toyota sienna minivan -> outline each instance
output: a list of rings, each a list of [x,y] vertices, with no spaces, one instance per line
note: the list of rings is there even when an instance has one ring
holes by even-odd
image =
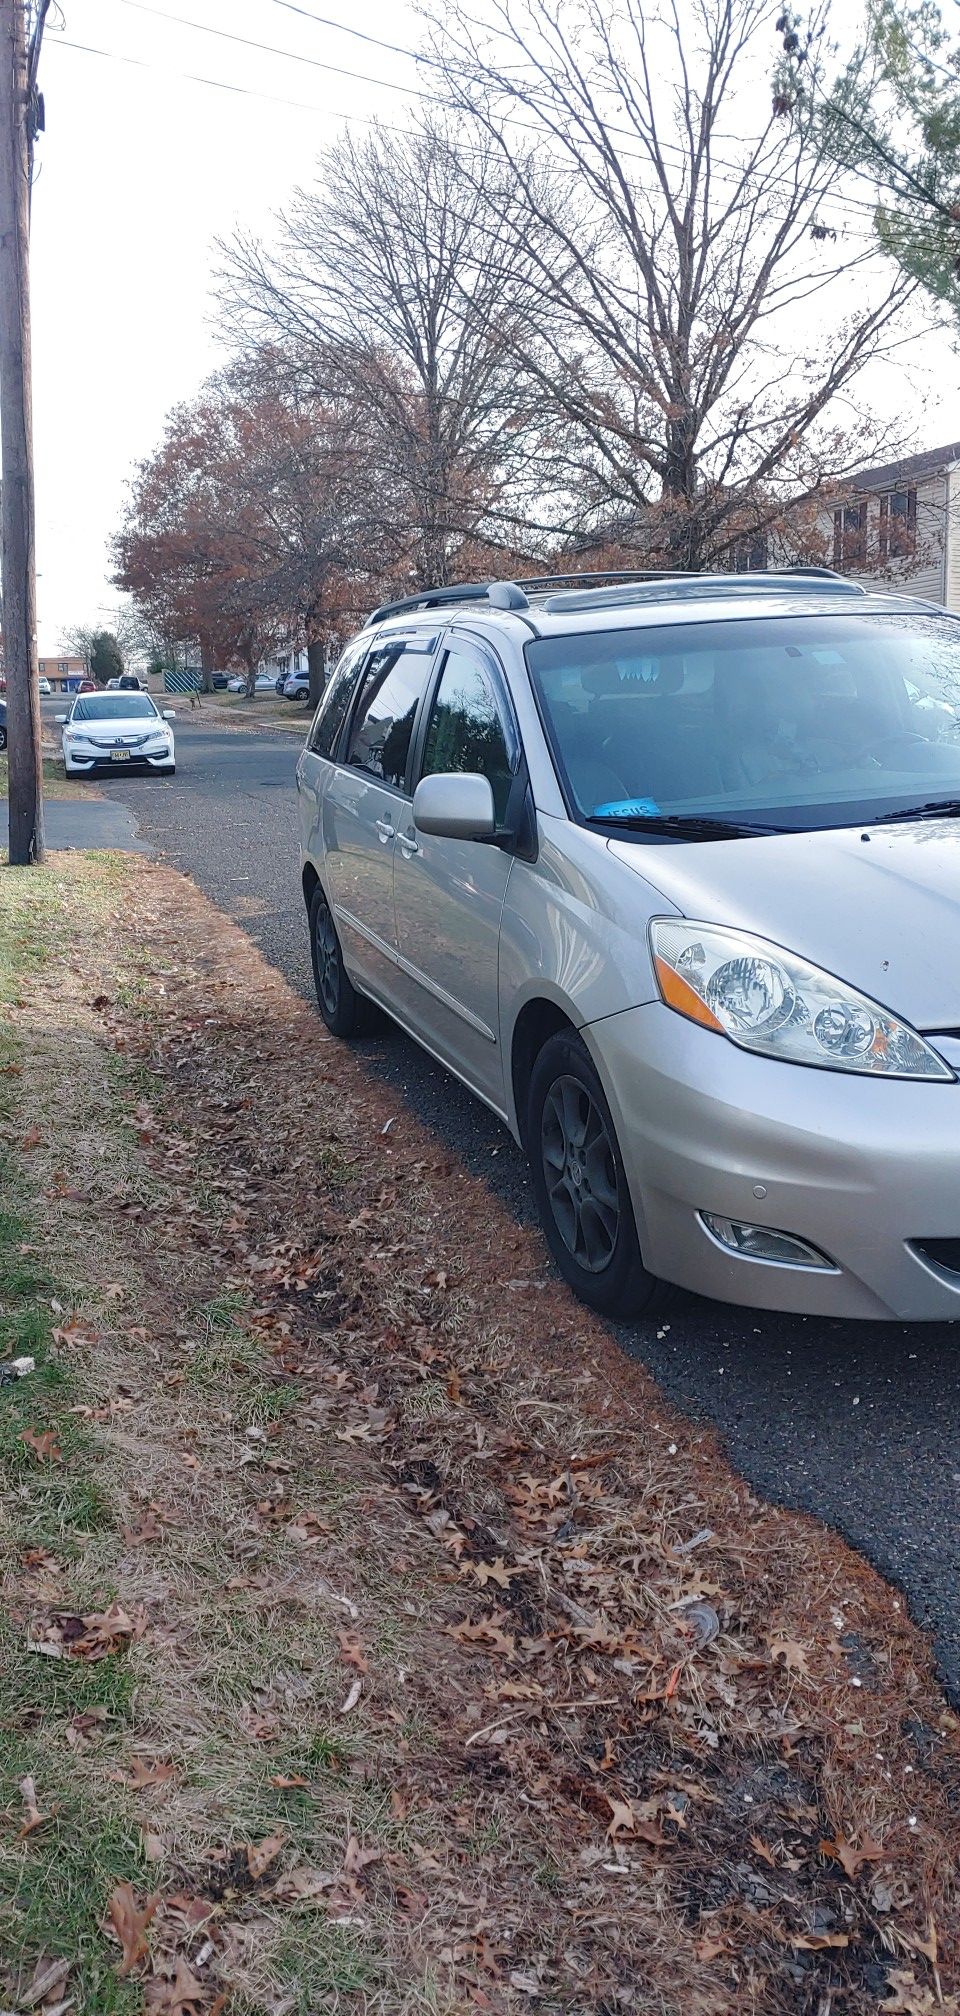
[[[350,1037],[376,1002],[505,1121],[528,1155],[544,1233],[559,1269],[589,1305],[621,1316],[651,1310],[665,1282],[741,1304],[842,1317],[950,1320],[960,1302],[960,622],[928,603],[866,591],[824,569],[780,573],[504,583],[436,590],[378,609],[335,667],[298,766],[303,883],[320,1011],[331,1032]]]

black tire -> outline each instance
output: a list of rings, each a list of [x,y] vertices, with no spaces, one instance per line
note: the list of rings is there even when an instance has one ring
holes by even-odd
[[[0,727],[0,751],[6,750],[7,745],[7,732],[5,726]]]
[[[332,915],[319,883],[314,890],[309,907],[309,923],[312,962],[319,1011],[327,1027],[334,1036],[345,1039],[364,1033],[370,1024],[371,1006],[354,987],[344,968],[340,943]]]
[[[585,1303],[603,1315],[624,1319],[647,1313],[666,1298],[666,1287],[644,1267],[620,1149],[608,1103],[586,1047],[573,1031],[554,1034],[536,1057],[529,1084],[526,1142],[542,1229],[561,1274]]]

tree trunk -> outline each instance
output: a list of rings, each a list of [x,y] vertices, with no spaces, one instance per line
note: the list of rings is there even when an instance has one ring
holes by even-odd
[[[316,708],[322,696],[326,682],[327,654],[325,642],[319,638],[313,638],[307,642],[307,656],[309,676],[309,699],[311,708]]]
[[[0,7],[0,417],[2,421],[2,588],[9,769],[9,862],[15,866],[44,861],[41,734],[36,637],[35,526],[33,467],[29,280],[29,210],[33,150],[28,134],[28,75],[24,0],[2,0]]]
[[[199,640],[201,660],[201,680],[202,690],[208,694],[215,691],[213,683],[213,672],[215,668],[210,640],[205,635],[201,635]]]

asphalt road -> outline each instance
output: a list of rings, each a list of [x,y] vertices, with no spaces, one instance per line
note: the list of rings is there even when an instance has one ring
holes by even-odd
[[[641,1359],[687,1416],[716,1424],[739,1471],[767,1498],[806,1510],[838,1529],[904,1592],[914,1617],[934,1634],[942,1674],[955,1702],[960,1701],[960,1579],[956,1572],[960,1525],[960,1327],[857,1325],[769,1316],[680,1295],[660,1326],[636,1326],[618,1332],[623,1349]],[[142,836],[235,918],[300,991],[313,995],[298,875],[293,773],[298,745],[289,736],[212,729],[181,716],[178,722],[178,771],[175,780],[109,778],[102,789],[132,806]],[[526,1218],[533,1210],[521,1155],[499,1123],[401,1034],[384,1025],[384,1032],[364,1045],[371,1067],[384,1074],[469,1166]]]

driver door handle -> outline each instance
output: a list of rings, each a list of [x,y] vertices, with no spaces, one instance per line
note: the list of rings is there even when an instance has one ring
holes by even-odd
[[[401,832],[398,836],[398,843],[401,850],[408,859],[420,851],[419,844],[412,832],[407,833]]]
[[[392,823],[385,819],[378,819],[376,822],[376,828],[382,844],[386,844],[395,837],[396,830]]]

